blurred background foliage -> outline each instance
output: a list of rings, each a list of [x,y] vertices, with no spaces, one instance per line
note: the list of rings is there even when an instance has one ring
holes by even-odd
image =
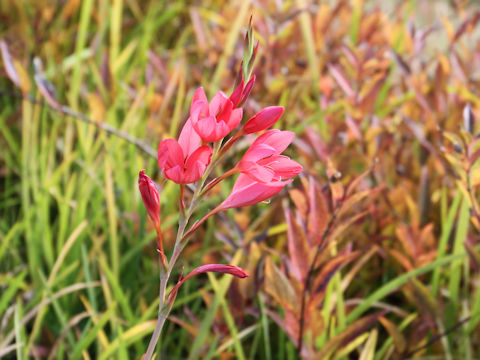
[[[161,340],[157,358],[166,359],[478,359],[480,355],[480,250],[478,233],[480,225],[478,151],[480,75],[479,8],[477,1],[460,0],[200,1],[75,0],[1,1],[0,6],[0,240],[0,356],[9,359],[124,359],[141,358],[154,327],[157,307],[158,269],[153,229],[147,219],[137,187],[138,171],[144,168],[161,185],[162,218],[168,252],[176,233],[178,186],[163,181],[155,158],[159,141],[176,135],[185,120],[193,91],[202,85],[210,96],[219,89],[231,92],[243,53],[244,38],[250,15],[260,45],[255,67],[256,85],[245,107],[246,117],[271,104],[287,108],[277,127],[294,131],[298,136],[287,153],[306,168],[301,178],[269,203],[223,213],[212,219],[192,239],[176,272],[206,263],[225,262],[242,266],[251,276],[245,280],[211,276],[189,280],[181,290]],[[205,211],[227,196],[233,182],[225,182],[203,206]],[[234,163],[249,143],[240,141],[231,159]]]

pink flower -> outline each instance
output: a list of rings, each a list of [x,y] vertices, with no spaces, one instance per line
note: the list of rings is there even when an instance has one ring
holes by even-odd
[[[231,132],[240,122],[242,118],[243,109],[234,109],[234,103],[222,92],[218,92],[209,103],[202,87],[194,93],[190,110],[190,117],[193,127],[203,141],[208,142],[215,142],[223,138]]]
[[[159,166],[163,171],[165,177],[179,184],[184,184],[198,181],[202,176],[211,159],[212,151],[210,147],[205,145],[201,147],[201,140],[198,134],[193,130],[192,126],[191,119],[188,119],[179,137],[178,143],[175,139],[165,139],[159,144],[158,151],[158,162]]]
[[[284,108],[280,106],[271,106],[265,108],[261,110],[247,121],[243,127],[243,132],[249,134],[258,132],[267,129],[277,122],[283,113],[284,112]]]
[[[145,174],[145,170],[141,170],[139,174],[138,184],[139,188],[142,198],[143,202],[152,221],[158,227],[160,223],[160,210],[159,195],[155,185],[153,181]]]
[[[241,173],[234,185],[231,193],[218,207],[213,210],[212,214],[224,210],[232,208],[252,205],[265,200],[275,195],[283,189],[283,187],[292,182],[294,180],[281,181],[277,180],[266,183],[260,183],[254,180],[250,177]]]
[[[266,183],[290,178],[295,176],[303,171],[303,167],[299,164],[288,157],[280,155],[288,146],[293,140],[295,134],[289,131],[269,130],[257,138],[241,159],[236,168],[257,182]]]

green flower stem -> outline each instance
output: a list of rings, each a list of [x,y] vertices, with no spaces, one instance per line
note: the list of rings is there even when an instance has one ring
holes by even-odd
[[[213,150],[212,160],[195,188],[190,205],[186,211],[182,205],[183,199],[183,191],[181,197],[180,204],[181,212],[180,210],[179,226],[173,252],[170,260],[167,266],[160,266],[159,306],[157,322],[145,355],[143,360],[149,360],[151,359],[157,344],[164,324],[169,315],[173,305],[173,299],[171,303],[166,302],[166,288],[173,268],[180,255],[187,243],[187,238],[184,234],[189,221],[197,206],[199,198],[201,197],[205,182],[212,170],[219,154],[221,142],[217,142]],[[186,232],[191,234],[191,231]]]

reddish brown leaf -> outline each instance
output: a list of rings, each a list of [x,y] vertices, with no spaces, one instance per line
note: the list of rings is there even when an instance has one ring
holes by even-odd
[[[310,241],[310,245],[318,245],[321,238],[325,230],[328,223],[329,214],[328,210],[328,206],[325,198],[323,194],[313,178],[313,177],[310,178],[309,193],[309,198],[308,196],[309,204],[308,231],[308,237]]]
[[[314,129],[310,127],[306,127],[305,132],[309,141],[315,152],[319,158],[321,160],[325,162],[327,159],[328,155],[328,151],[327,146],[321,137]]]
[[[404,249],[411,258],[415,259],[417,255],[417,247],[412,235],[411,230],[407,225],[403,224],[399,224],[396,229],[395,232],[396,235],[402,245]]]
[[[339,270],[357,257],[360,253],[359,251],[355,251],[347,254],[343,254],[335,257],[322,266],[320,273],[315,277],[313,284],[313,288],[314,294],[311,301],[312,304],[319,304],[323,299],[325,292],[327,286],[334,274]]]
[[[275,300],[278,303],[282,306],[291,310],[292,311],[296,311],[299,307],[299,302],[296,294],[294,288],[286,277],[273,263],[273,262],[269,256],[266,261],[265,270],[265,288],[266,292],[272,296]]]
[[[289,195],[295,206],[297,210],[301,213],[304,218],[307,216],[308,208],[307,200],[306,197],[302,191],[298,189],[294,188],[288,190]]]
[[[399,262],[405,270],[410,271],[414,268],[410,260],[403,254],[397,250],[395,249],[388,249],[389,254]]]
[[[288,248],[290,256],[291,269],[294,275],[300,282],[304,283],[310,266],[310,258],[311,252],[309,248],[306,235],[304,231],[293,217],[289,208],[285,207],[285,215],[288,227]]]
[[[382,316],[379,320],[385,328],[393,340],[394,345],[398,353],[402,354],[405,350],[407,345],[406,340],[402,333],[394,323]]]
[[[379,192],[383,190],[384,186],[382,185],[373,189],[363,190],[365,191],[358,192],[347,198],[343,203],[341,209],[338,213],[339,218],[343,216],[350,210],[356,206],[359,202],[368,197],[370,200],[375,198]]]
[[[332,64],[328,64],[327,66],[330,72],[339,85],[348,97],[353,97],[355,96],[355,92],[352,87],[347,77],[339,68]]]
[[[359,61],[357,57],[351,49],[344,44],[342,44],[341,47],[343,53],[353,67],[357,68],[360,66]]]

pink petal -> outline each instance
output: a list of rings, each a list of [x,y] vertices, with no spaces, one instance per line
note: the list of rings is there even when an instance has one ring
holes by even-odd
[[[191,105],[192,107],[194,103],[198,101],[202,101],[203,102],[208,103],[208,100],[204,91],[203,87],[199,87],[195,92],[192,99]]]
[[[201,138],[194,129],[192,125],[192,121],[191,118],[188,118],[181,132],[179,137],[178,142],[183,151],[183,153],[186,157],[190,156],[193,152],[201,146]]]
[[[242,174],[241,173],[233,188],[232,192],[226,200],[220,204],[218,208],[225,210],[230,208],[246,206],[252,205],[265,200],[271,197],[281,191],[285,185],[292,183],[293,179],[285,181],[274,181],[267,183],[258,183],[246,175]]]
[[[251,162],[256,162],[264,158],[277,154],[277,153],[276,149],[269,145],[265,144],[257,143],[253,143],[250,147],[246,152],[240,161],[240,163],[244,161]]]
[[[259,165],[256,163],[250,163],[251,165],[249,168],[245,169],[246,168],[239,168],[240,171],[258,182],[265,183],[272,181],[272,180],[276,174],[273,170],[267,167]]]
[[[210,139],[215,137],[215,133],[217,126],[217,122],[215,117],[213,116],[207,116],[209,117],[204,117],[192,122],[193,126],[195,130],[202,140],[209,142],[211,141]]]
[[[237,127],[241,121],[242,119],[243,113],[243,109],[239,108],[241,109],[234,109],[231,114],[229,119],[227,122],[228,126],[230,130],[231,131]]]
[[[221,122],[222,121],[226,123],[228,123],[233,109],[233,104],[228,98],[227,100],[224,104],[222,109],[216,115],[217,122]]]
[[[303,171],[303,167],[300,164],[286,156],[279,155],[279,156],[270,157],[270,158],[258,161],[258,164],[265,166],[271,169],[275,174],[275,176],[281,179],[286,179],[291,178],[297,175]]]
[[[211,101],[209,105],[209,114],[215,116],[222,110],[226,103],[226,102],[230,100],[228,98],[223,92],[220,91],[216,93],[216,94]]]
[[[190,117],[195,121],[199,118],[209,116],[209,107],[208,102],[199,100],[191,104],[190,111]]]
[[[173,167],[178,165],[183,167],[184,161],[184,155],[182,149],[176,140],[172,139],[165,139],[159,144],[158,151],[158,164],[161,169],[165,171],[165,170]]]
[[[181,183],[187,184],[188,183],[192,183],[198,181],[202,176],[206,168],[207,167],[203,164],[197,161],[187,168],[183,173],[182,179]]]
[[[233,103],[233,107],[236,107],[240,101],[243,93],[244,83],[243,79],[238,86],[234,90],[229,98],[232,103]]]
[[[294,132],[286,131],[282,131],[274,129],[275,130],[270,130],[259,136],[256,140],[252,145],[252,148],[259,144],[264,144],[270,146],[275,149],[277,155],[283,152],[293,140],[295,136]]]
[[[273,106],[264,108],[247,121],[243,128],[246,134],[253,133],[261,131],[267,129],[273,125],[280,118],[284,111],[284,108],[280,106]]]
[[[183,166],[177,165],[164,171],[164,176],[168,179],[178,184],[182,184],[185,183],[184,180],[184,175]]]
[[[232,193],[240,191],[242,189],[252,185],[256,183],[257,182],[247,176],[243,176],[242,173],[237,179],[232,189]]]
[[[197,161],[205,165],[206,167],[210,162],[210,161],[212,154],[212,150],[209,146],[205,145],[199,148],[189,157],[187,159],[185,166],[188,169],[189,166],[193,165]]]
[[[221,122],[218,122],[213,133],[208,137],[205,140],[209,142],[214,142],[218,141],[222,139],[229,134],[231,130],[227,124],[223,121],[219,121]]]
[[[182,183],[190,183],[198,181],[202,176],[204,172],[210,161],[212,154],[212,149],[208,146],[205,145],[197,149],[187,160],[185,166]]]

